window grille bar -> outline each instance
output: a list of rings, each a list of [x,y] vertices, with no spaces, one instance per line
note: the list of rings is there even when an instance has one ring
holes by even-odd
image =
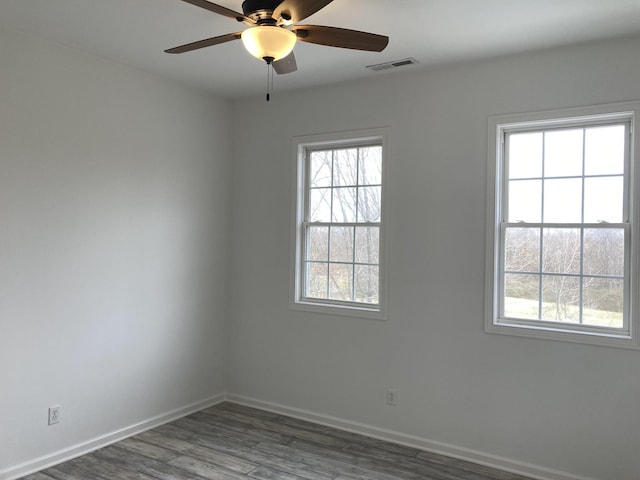
[[[564,277],[581,278],[579,277],[589,278],[600,279],[623,280],[625,275],[589,274],[569,273],[549,272],[541,272],[523,271],[519,271],[505,270],[505,274],[518,275],[535,275]],[[319,263],[324,263],[322,262],[316,262]]]
[[[500,227],[507,228],[527,228],[536,229],[540,228],[559,229],[578,229],[582,228],[587,229],[609,229],[614,230],[619,229],[624,230],[631,226],[628,222],[618,223],[610,223],[606,222],[594,223],[539,223],[517,222],[503,222]]]
[[[546,132],[542,132],[542,160],[541,173],[542,177],[541,182],[541,196],[540,215],[541,223],[539,229],[539,236],[540,240],[539,249],[539,271],[543,272],[544,236],[543,224],[545,224],[544,219],[545,192],[546,184],[545,180],[546,162]],[[539,296],[538,303],[538,319],[542,320],[543,298],[543,292],[542,275],[540,275],[538,279],[538,292]]]

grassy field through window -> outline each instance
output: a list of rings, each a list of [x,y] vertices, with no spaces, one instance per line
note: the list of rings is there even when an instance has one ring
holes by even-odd
[[[552,302],[542,302],[542,318],[539,317],[539,305],[538,301],[534,300],[510,297],[505,297],[505,316],[509,318],[522,319],[529,319],[565,323],[578,324],[580,316],[578,305],[564,305],[559,308],[557,304]],[[623,324],[623,312],[618,312],[584,308],[582,324],[591,326],[617,328],[622,328]]]

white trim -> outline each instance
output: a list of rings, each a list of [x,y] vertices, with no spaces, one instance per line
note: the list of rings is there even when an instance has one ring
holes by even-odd
[[[70,460],[151,429],[220,403],[226,400],[226,394],[222,393],[207,399],[187,405],[132,425],[95,438],[64,449],[8,468],[0,471],[0,480],[13,480]]]
[[[386,276],[387,250],[387,209],[386,193],[388,181],[388,168],[390,127],[378,127],[359,130],[299,136],[292,138],[292,156],[293,160],[292,180],[291,249],[289,309],[294,310],[326,314],[382,320],[386,320],[387,298]],[[304,203],[304,169],[301,165],[305,155],[305,150],[309,148],[335,147],[342,145],[357,145],[372,141],[382,142],[382,174],[381,197],[382,198],[379,246],[379,304],[373,308],[364,304],[351,305],[345,302],[321,301],[315,302],[311,299],[303,299],[300,290],[299,273],[301,269],[302,248],[301,233],[299,226],[304,219],[303,207]]]
[[[590,477],[580,476],[516,460],[408,434],[365,424],[306,410],[235,394],[222,393],[207,399],[194,403],[68,448],[0,471],[0,480],[14,480],[83,455],[201,410],[228,401],[296,418],[385,441],[455,458],[540,480],[597,480]]]
[[[280,414],[322,425],[410,447],[429,452],[463,460],[540,480],[596,480],[596,479],[572,474],[479,451],[382,428],[310,411],[235,394],[227,394],[227,401]]]
[[[494,291],[500,274],[501,252],[498,243],[501,214],[498,207],[498,196],[503,189],[500,183],[503,179],[502,145],[504,132],[534,129],[543,126],[562,127],[578,123],[582,124],[625,120],[630,122],[630,132],[635,130],[635,122],[640,114],[640,100],[620,103],[528,113],[492,116],[488,118],[487,165],[487,218],[485,262],[485,309],[484,322],[485,332],[526,337],[565,341],[603,346],[640,349],[640,295],[638,286],[640,282],[640,210],[637,206],[640,201],[640,172],[638,155],[640,151],[640,135],[633,135],[630,147],[629,171],[625,181],[633,187],[628,198],[629,218],[632,227],[630,248],[631,256],[629,264],[631,272],[625,272],[625,277],[629,277],[628,300],[625,306],[629,323],[625,331],[590,331],[586,329],[571,329],[572,325],[548,325],[542,322],[538,325],[532,325],[525,322],[510,322],[498,319],[500,296]]]

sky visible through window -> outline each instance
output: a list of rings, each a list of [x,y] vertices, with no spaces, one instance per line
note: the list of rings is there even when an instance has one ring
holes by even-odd
[[[511,134],[509,140],[509,162],[508,167],[509,189],[508,222],[549,223],[596,223],[600,222],[619,223],[623,221],[624,167],[625,129],[623,125],[608,126],[516,134]]]

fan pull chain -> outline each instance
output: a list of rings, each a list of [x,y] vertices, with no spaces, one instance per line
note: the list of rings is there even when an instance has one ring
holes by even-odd
[[[270,101],[270,75],[271,63],[269,62],[267,62],[267,87],[266,100],[267,102]]]
[[[273,61],[274,61],[273,57],[263,57],[267,65],[267,86],[266,101],[270,101],[270,95],[273,90],[273,82],[274,84],[273,75]]]

